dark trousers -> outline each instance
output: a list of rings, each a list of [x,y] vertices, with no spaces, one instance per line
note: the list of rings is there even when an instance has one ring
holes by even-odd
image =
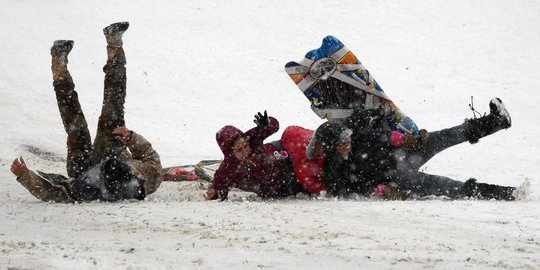
[[[116,157],[124,148],[121,143],[115,140],[112,131],[117,127],[125,125],[124,116],[124,105],[126,93],[126,75],[125,60],[122,61],[113,59],[113,61],[108,61],[102,70],[105,72],[104,89],[104,95],[102,109],[99,119],[97,132],[93,145],[87,123],[79,102],[78,95],[75,90],[75,86],[69,72],[53,82],[58,106],[64,127],[67,134],[67,170],[68,176],[76,178],[80,175],[85,173],[88,169],[106,157]]]
[[[392,181],[396,183],[400,189],[409,190],[420,196],[434,195],[439,196],[443,195],[453,198],[465,196],[463,188],[464,182],[458,181],[444,176],[428,174],[417,170],[437,154],[446,149],[455,145],[468,141],[465,130],[466,123],[454,127],[428,133],[428,145],[426,151],[422,152],[407,152],[401,149],[395,149],[394,154],[397,161],[397,168],[388,172],[387,177]]]

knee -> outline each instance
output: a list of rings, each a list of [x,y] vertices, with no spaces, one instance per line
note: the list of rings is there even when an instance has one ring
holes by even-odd
[[[67,77],[69,78],[60,78],[53,81],[53,86],[56,92],[60,91],[65,92],[73,91],[75,87],[71,77]]]
[[[123,74],[125,77],[125,73],[126,69],[123,62],[119,60],[115,59],[111,62],[106,64],[103,68],[103,72],[108,75],[117,75]]]

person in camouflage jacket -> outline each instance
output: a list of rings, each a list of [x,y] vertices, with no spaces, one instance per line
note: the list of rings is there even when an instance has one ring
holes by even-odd
[[[107,42],[107,62],[103,69],[105,74],[104,98],[96,136],[92,143],[86,120],[81,108],[72,78],[67,68],[67,57],[73,46],[73,40],[56,40],[51,48],[53,84],[60,113],[67,136],[67,177],[57,174],[30,171],[22,157],[15,159],[11,166],[11,170],[19,182],[37,198],[45,201],[66,202],[100,200],[111,201],[126,199],[144,199],[146,195],[155,192],[162,182],[162,167],[159,155],[143,136],[126,128],[124,118],[124,105],[126,93],[126,60],[123,48],[122,36],[129,26],[128,22],[114,23],[103,29]]]

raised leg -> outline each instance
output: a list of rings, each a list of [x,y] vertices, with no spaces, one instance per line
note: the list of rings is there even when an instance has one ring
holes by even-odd
[[[418,169],[434,156],[444,150],[448,148],[467,141],[471,143],[476,143],[481,138],[492,134],[503,129],[511,127],[511,118],[502,101],[498,98],[493,98],[490,102],[490,114],[479,118],[466,120],[463,124],[450,128],[428,133],[425,139],[419,138],[413,143],[420,144],[424,140],[426,141],[425,145],[419,147],[415,145],[415,151],[396,151],[399,153],[401,162],[408,163],[410,169]]]
[[[112,157],[117,157],[125,147],[121,143],[114,139],[112,132],[115,128],[125,125],[124,116],[124,106],[126,94],[126,67],[125,69],[126,60],[123,48],[122,34],[129,28],[129,22],[119,22],[111,25],[103,29],[107,42],[107,52],[108,58],[106,64],[103,68],[105,74],[104,87],[104,93],[102,109],[98,124],[97,134],[94,143],[94,150],[99,158]]]
[[[466,122],[467,126],[465,133],[470,143],[476,143],[479,139],[492,134],[503,129],[511,128],[511,118],[509,113],[503,103],[501,99],[497,98],[493,98],[489,104],[490,110],[490,114],[479,118],[471,119]]]
[[[65,130],[67,134],[67,172],[69,177],[77,177],[93,165],[91,138],[85,118],[81,108],[72,78],[67,68],[68,61],[67,57],[73,46],[73,41],[67,40],[56,40],[51,48],[52,64],[53,84],[56,95],[57,103]]]

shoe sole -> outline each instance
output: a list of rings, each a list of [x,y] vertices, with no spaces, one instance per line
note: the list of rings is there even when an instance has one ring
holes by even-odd
[[[501,99],[497,98],[493,98],[490,102],[490,106],[491,104],[495,106],[496,106],[497,110],[498,113],[508,122],[507,128],[511,127],[511,118],[509,113],[502,101]]]
[[[60,52],[65,52],[69,53],[72,49],[74,45],[74,41],[72,40],[55,40],[51,49],[52,50],[54,49],[59,51]]]
[[[129,27],[129,22],[125,21],[127,22],[122,22],[114,23],[108,26],[103,29],[103,33],[106,35],[111,35],[117,33],[123,33],[127,31]]]

